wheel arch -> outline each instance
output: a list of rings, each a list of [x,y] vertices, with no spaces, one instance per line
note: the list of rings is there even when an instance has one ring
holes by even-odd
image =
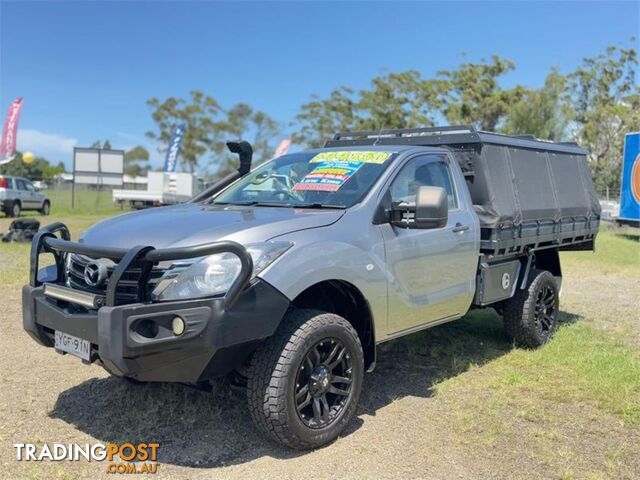
[[[291,303],[296,308],[315,308],[340,315],[353,325],[359,336],[363,349],[365,365],[365,370],[370,371],[375,367],[376,357],[375,324],[371,307],[362,292],[353,284],[344,280],[333,279],[322,281],[309,286],[295,297]]]

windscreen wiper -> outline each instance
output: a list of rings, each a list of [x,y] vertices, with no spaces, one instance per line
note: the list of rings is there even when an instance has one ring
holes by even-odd
[[[287,203],[272,202],[254,201],[235,201],[233,202],[213,202],[214,205],[222,205],[245,206],[256,206],[277,207],[281,207],[290,208],[294,205]]]
[[[295,208],[317,208],[338,209],[345,209],[346,207],[345,205],[325,204],[317,202],[313,203],[295,204],[291,205]]]

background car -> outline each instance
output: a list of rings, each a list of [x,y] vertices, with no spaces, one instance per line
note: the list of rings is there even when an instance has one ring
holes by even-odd
[[[43,215],[49,215],[50,209],[50,200],[43,194],[36,189],[32,182],[25,178],[8,176],[0,176],[0,206],[7,216],[18,217],[23,210],[33,210],[38,211]]]

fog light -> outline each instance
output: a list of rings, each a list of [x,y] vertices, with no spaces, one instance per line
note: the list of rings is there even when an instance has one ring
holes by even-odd
[[[172,319],[172,328],[174,335],[179,336],[183,334],[185,330],[185,324],[184,320],[180,317],[177,316]]]

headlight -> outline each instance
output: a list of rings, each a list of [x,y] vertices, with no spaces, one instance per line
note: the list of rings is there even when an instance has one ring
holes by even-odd
[[[222,253],[205,257],[189,263],[179,262],[172,264],[165,273],[152,293],[152,299],[156,301],[177,300],[205,297],[223,293],[227,291],[240,272],[241,266],[239,258],[231,253]],[[252,278],[257,275],[293,245],[291,242],[275,241],[251,244],[245,246],[253,261],[253,267]]]

